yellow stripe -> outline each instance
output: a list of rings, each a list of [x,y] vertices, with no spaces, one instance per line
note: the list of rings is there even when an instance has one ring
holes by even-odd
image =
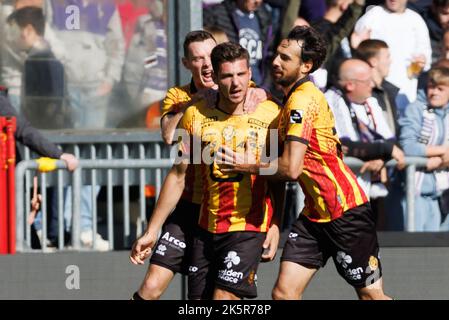
[[[260,227],[261,228],[261,232],[265,232],[268,231],[268,214],[269,208],[267,203],[265,202],[264,206],[263,207],[264,213],[263,211],[264,217],[264,218],[263,222]],[[265,195],[267,191],[268,191],[266,186],[265,189],[265,193],[264,193]],[[275,214],[274,209],[273,207],[273,215]],[[270,200],[272,200],[271,203],[274,204],[273,199]]]
[[[245,177],[240,183],[233,183],[234,197],[234,210],[232,213],[230,220],[231,224],[229,229],[230,233],[232,231],[240,231],[244,230],[246,221],[245,218],[247,216],[243,214],[246,213],[242,209],[241,203],[242,199],[242,192],[244,191],[243,182],[245,181]],[[239,187],[243,189],[239,191]]]
[[[313,197],[314,206],[312,209],[317,211],[319,215],[324,219],[322,220],[330,221],[330,217],[329,212],[327,212],[325,203],[323,198],[320,194],[320,189],[317,184],[315,180],[311,178],[310,173],[311,172],[306,171],[305,170],[301,176],[301,179],[303,183],[306,187],[306,192]],[[312,196],[314,195],[318,195],[320,196]],[[307,210],[304,212],[306,212],[311,210]]]

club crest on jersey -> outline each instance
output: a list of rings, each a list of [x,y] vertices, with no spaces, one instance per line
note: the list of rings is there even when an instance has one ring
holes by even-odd
[[[229,141],[230,140],[234,137],[235,133],[235,131],[234,127],[230,126],[228,126],[224,128],[222,134],[225,141]]]
[[[290,115],[290,123],[293,124],[300,124],[302,123],[302,119],[303,111],[301,110],[291,110]]]

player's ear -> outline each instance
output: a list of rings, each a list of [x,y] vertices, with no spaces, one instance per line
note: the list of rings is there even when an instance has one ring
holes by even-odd
[[[311,60],[303,62],[300,65],[300,69],[301,73],[305,74],[309,74],[313,66],[313,61]]]

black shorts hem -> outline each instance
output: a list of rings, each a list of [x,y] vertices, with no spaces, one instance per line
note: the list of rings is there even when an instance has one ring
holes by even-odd
[[[317,262],[312,262],[304,260],[299,261],[291,258],[286,257],[286,258],[281,257],[280,262],[288,261],[291,262],[295,263],[307,268],[319,269],[323,267],[325,266],[323,265],[315,263]]]
[[[217,288],[225,290],[230,292],[236,295],[240,298],[244,298],[251,299],[257,298],[257,294],[253,295],[249,294],[248,293],[241,290],[235,288],[231,286],[228,286],[224,284],[215,282],[215,288]]]
[[[187,275],[187,273],[186,271],[182,271],[182,268],[179,266],[174,266],[155,260],[150,260],[150,264],[159,265],[157,266],[163,267],[175,273],[180,273],[186,275]]]

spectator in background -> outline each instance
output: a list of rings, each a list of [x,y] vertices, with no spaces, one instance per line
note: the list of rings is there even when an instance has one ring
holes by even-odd
[[[219,44],[230,41],[226,34],[223,30],[217,27],[213,26],[209,27],[205,27],[204,30],[210,33],[216,41],[217,44]]]
[[[69,98],[69,110],[73,128],[97,129],[106,127],[107,106],[114,84],[120,80],[125,53],[124,49],[125,45],[120,20],[116,6],[113,0],[96,1],[92,0],[46,0],[45,13],[49,23],[57,39],[48,39],[52,47],[63,47],[60,53],[55,52],[56,56],[64,64],[67,78],[67,90]],[[65,10],[68,8],[76,8],[80,11]]]
[[[346,155],[356,157],[366,161],[365,165],[361,168],[358,180],[365,192],[370,198],[385,197],[388,192],[382,183],[386,183],[386,173],[383,168],[384,162],[392,158],[397,159],[399,168],[404,167],[404,154],[395,144],[395,136],[384,117],[377,100],[372,97],[373,84],[371,67],[366,62],[356,59],[348,59],[342,63],[339,69],[339,88],[330,88],[325,95],[335,117],[336,129],[343,146],[346,147]],[[360,144],[355,142],[362,142],[364,146]]]
[[[442,54],[440,43],[442,42],[444,30],[449,28],[449,0],[433,0],[430,6],[425,7],[421,8],[416,8],[418,13],[420,13],[427,25],[429,32],[432,50],[432,61],[433,63],[444,57]]]
[[[396,99],[399,89],[394,85],[386,80],[390,70],[391,62],[391,57],[388,45],[383,40],[369,39],[361,42],[355,53],[356,57],[369,63],[372,68],[372,78],[374,82],[374,86],[372,92],[373,97],[376,98],[383,112],[384,117],[395,136],[399,137],[398,115],[396,103]]]
[[[404,115],[400,120],[401,129],[400,142],[407,156],[428,157],[427,168],[418,170],[415,175],[415,231],[449,231],[449,221],[441,221],[441,214],[438,203],[438,196],[445,190],[449,189],[449,175],[447,169],[449,165],[449,127],[448,123],[449,117],[448,109],[449,97],[449,69],[444,67],[433,67],[429,73],[426,104],[419,101],[412,103],[406,109]],[[407,223],[407,217],[404,217],[404,222]]]
[[[53,49],[60,48],[54,55],[63,63],[66,73],[68,99],[68,117],[72,120],[71,127],[79,129],[98,129],[105,128],[109,102],[114,102],[109,99],[115,83],[120,80],[125,53],[124,49],[125,45],[119,16],[114,0],[46,0],[44,12],[50,27],[54,31],[55,38],[48,39]],[[92,186],[83,186],[81,192],[81,244],[86,247],[92,247],[94,236],[96,240],[96,249],[103,251],[109,250],[109,244],[98,234],[94,235],[92,229]],[[66,231],[71,229],[71,187],[67,187],[65,191],[64,214],[66,221]],[[98,194],[99,190],[98,185],[93,192]]]
[[[60,159],[66,162],[69,171],[74,171],[78,165],[78,159],[73,155],[68,153],[64,153],[57,146],[46,139],[22,116],[18,114],[4,95],[0,95],[0,116],[11,117],[16,117],[17,128],[14,135],[16,140],[41,156]],[[42,237],[41,230],[42,226],[41,223],[41,219],[36,219],[34,222],[34,226],[40,239]],[[17,156],[16,161],[19,162],[21,158],[20,153],[17,148],[16,154]],[[54,214],[48,221],[53,222]],[[57,228],[53,230],[57,233]]]
[[[349,42],[348,38],[351,34],[357,19],[361,16],[365,0],[326,0],[326,11],[323,17],[312,23],[312,27],[322,34],[327,43],[327,56],[323,66],[312,76],[317,77],[316,73],[319,71],[323,74],[322,78],[324,79],[323,83],[317,86],[324,91],[328,82],[332,82],[332,75],[338,74],[338,67],[343,59],[351,57]]]
[[[231,42],[239,43],[250,53],[250,64],[252,72],[252,79],[257,85],[261,86],[268,87],[270,83],[270,76],[269,71],[273,47],[273,42],[274,36],[272,26],[271,15],[263,4],[263,0],[225,0],[221,3],[207,8],[203,11],[203,25],[206,27],[216,26],[225,31],[228,37]]]
[[[168,82],[167,59],[166,16],[164,9],[165,2],[161,0],[152,0],[148,2],[150,13],[139,17],[127,52],[124,66],[123,77],[123,82],[126,87],[131,103],[130,109],[124,109],[123,106],[117,106],[121,114],[128,117],[125,122],[130,121],[129,114],[132,113],[132,118],[140,117],[133,122],[135,123],[144,119],[143,113],[146,112],[147,107],[153,103],[162,100],[166,94]],[[125,125],[121,122],[120,126]]]
[[[298,16],[299,16],[303,18],[310,23],[312,23],[322,18],[325,14],[327,8],[326,4],[326,0],[301,0],[300,11],[299,9]]]
[[[48,43],[44,38],[45,22],[42,9],[37,7],[24,7],[13,12],[8,18],[11,28],[19,28],[18,32],[17,47],[26,52],[27,56],[25,62],[22,79],[22,111],[25,117],[30,120],[35,127],[45,129],[57,129],[64,128],[64,70],[62,65],[55,57]],[[51,117],[54,121],[48,121]]]
[[[415,12],[406,8],[407,0],[385,0],[384,5],[373,7],[369,10],[360,18],[355,27],[355,32],[362,33],[366,29],[370,30],[370,38],[382,40],[386,42],[389,46],[392,60],[391,68],[387,80],[396,86],[400,89],[397,100],[398,109],[402,110],[411,102],[415,101],[417,88],[417,79],[422,69],[428,70],[431,62],[431,51],[429,35],[427,27],[423,19]]]
[[[117,9],[119,13],[122,27],[123,34],[125,42],[125,50],[128,50],[130,43],[135,31],[137,22],[140,17],[149,13],[148,0],[117,0]]]

